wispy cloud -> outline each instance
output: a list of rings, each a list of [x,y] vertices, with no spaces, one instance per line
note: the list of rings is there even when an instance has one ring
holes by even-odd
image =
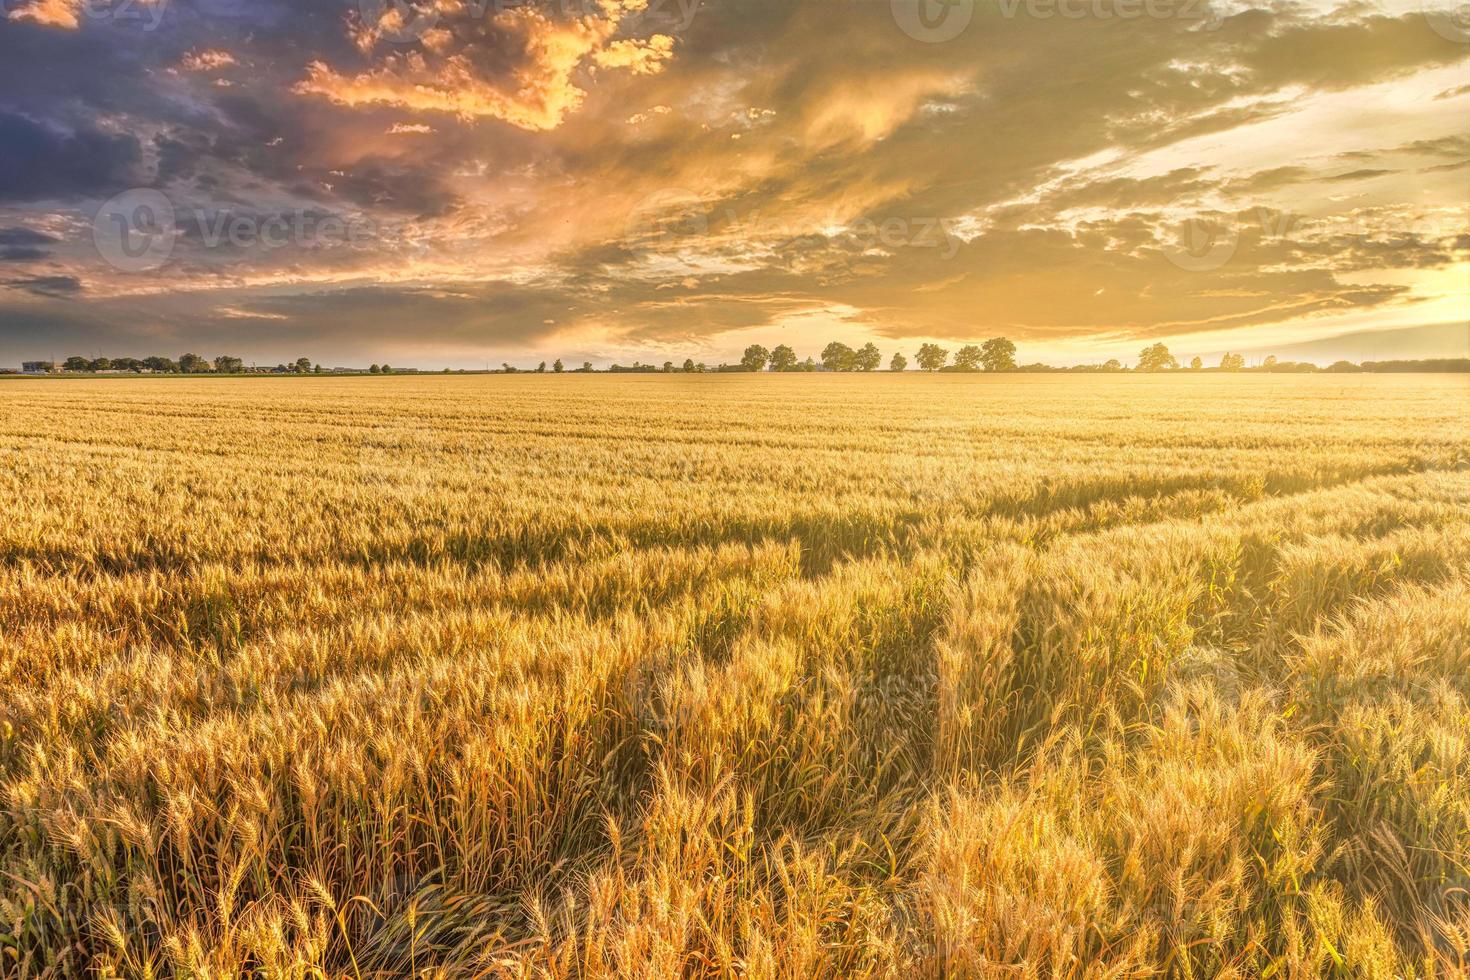
[[[5,269],[0,354],[27,354],[40,326],[101,336],[135,327],[214,336],[247,327],[261,357],[296,355],[306,343],[323,359],[385,343],[478,361],[537,347],[634,356],[647,345],[684,345],[713,360],[773,334],[816,348],[846,330],[898,343],[1007,335],[1053,353],[1162,337],[1184,344],[1235,330],[1298,340],[1368,317],[1400,327],[1470,317],[1462,283],[1470,267],[1470,206],[1464,193],[1470,49],[1416,9],[1392,14],[1359,6],[1233,4],[1208,15],[1041,17],[1026,3],[972,6],[969,20],[915,26],[889,3],[817,4],[755,0],[382,4],[271,0],[176,0],[148,8],[157,21],[96,17],[71,0],[12,2],[0,31],[0,253]],[[103,204],[137,188],[163,194],[168,215]],[[156,247],[160,262],[116,262],[117,247]],[[43,240],[5,241],[6,229],[44,229]]]

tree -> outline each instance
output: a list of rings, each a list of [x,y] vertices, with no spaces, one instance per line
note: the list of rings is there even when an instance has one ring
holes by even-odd
[[[696,370],[696,366],[691,357],[683,363],[682,370],[686,373],[694,373]]]
[[[770,371],[785,372],[792,371],[797,365],[797,356],[791,347],[783,344],[778,346],[771,351],[769,365]]]
[[[370,366],[369,373],[374,375],[381,374],[381,367],[375,363]]]
[[[982,346],[980,359],[985,371],[995,372],[1016,370],[1017,365],[1015,360],[1016,346],[1006,338],[998,337],[987,341]]]
[[[64,371],[71,372],[86,372],[90,370],[90,361],[83,357],[77,356],[73,356],[66,359],[62,366]]]
[[[593,369],[592,361],[585,361],[581,370],[585,373],[592,373]]]
[[[305,357],[299,357],[291,367],[294,372],[300,374],[304,374],[309,373],[311,366],[311,361]]]
[[[1202,369],[1203,365],[1202,359],[1198,355],[1192,358],[1189,369],[1197,371]]]
[[[673,361],[665,361],[662,367],[663,373],[673,373],[675,369]]]
[[[828,344],[822,352],[821,359],[824,367],[830,371],[851,371],[854,367],[856,354],[851,348],[842,343],[834,341]]]
[[[812,357],[808,356],[797,369],[805,373],[812,373],[816,371],[817,367],[816,363]]]
[[[1357,364],[1344,360],[1338,360],[1329,365],[1326,371],[1333,373],[1352,373],[1360,370]]]
[[[854,354],[854,364],[857,370],[864,372],[876,371],[881,365],[882,360],[881,353],[874,343],[868,342]]]
[[[553,363],[552,369],[554,373],[563,373],[565,369],[563,361],[558,358]]]
[[[978,370],[981,363],[982,353],[979,347],[972,345],[967,345],[960,348],[955,354],[955,366],[958,371],[971,372]]]
[[[921,369],[927,371],[936,371],[943,367],[949,356],[948,351],[934,344],[927,343],[922,345],[916,356],[916,361]]]
[[[1116,359],[1110,359],[1104,363],[1103,370],[1111,372],[1117,372],[1123,369],[1121,362]]]
[[[319,375],[323,373],[321,365],[318,363],[313,365],[312,370],[312,374]]]
[[[1156,343],[1141,350],[1138,369],[1147,372],[1155,372],[1179,367],[1177,362],[1164,343]]]
[[[547,363],[543,361],[539,363],[537,370],[536,368],[537,373],[546,373],[547,367]]]
[[[391,375],[393,370],[390,365],[385,363],[381,367],[381,373],[385,375]]]
[[[771,356],[769,351],[762,345],[750,345],[745,349],[740,363],[743,370],[749,372],[757,372],[765,370]]]
[[[1263,367],[1270,368],[1275,367],[1278,362],[1276,355],[1268,355],[1263,362]]]
[[[151,356],[144,359],[143,364],[144,367],[156,373],[177,373],[179,367],[170,359],[159,356]]]
[[[94,372],[111,370],[113,367],[112,361],[108,358],[104,356],[95,359],[90,362],[90,370]]]
[[[900,353],[895,353],[890,363],[889,370],[895,372],[902,372],[906,370],[907,366],[907,359]]]
[[[241,373],[243,369],[243,362],[241,358],[222,355],[215,358],[213,362],[216,373],[231,374]]]
[[[1220,365],[1221,370],[1228,371],[1237,371],[1243,369],[1245,363],[1243,355],[1231,353],[1226,353],[1222,358]]]

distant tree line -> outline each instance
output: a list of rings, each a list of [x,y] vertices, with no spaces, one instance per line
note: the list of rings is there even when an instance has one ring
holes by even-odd
[[[1346,360],[1339,360],[1324,368],[1312,362],[1280,361],[1273,355],[1266,356],[1259,365],[1247,366],[1244,356],[1237,353],[1225,353],[1216,368],[1206,367],[1199,356],[1193,357],[1187,369],[1182,367],[1163,343],[1157,343],[1141,350],[1137,371],[1152,372],[1180,370],[1197,371],[1280,373],[1461,373],[1470,372],[1470,358],[1446,358],[1434,359],[1351,362]]]
[[[746,348],[739,364],[732,366],[721,365],[720,370],[788,372],[876,372],[884,366],[883,354],[874,343],[869,342],[856,349],[835,340],[822,349],[819,362],[809,356],[802,361],[790,346],[781,345],[770,350],[760,345],[752,345]],[[934,344],[923,344],[913,358],[923,371],[1017,371],[1015,344],[1000,336],[978,346],[968,345],[956,352],[953,366],[949,365],[949,351]],[[889,371],[905,371],[910,363],[903,353],[895,353],[887,365]],[[686,360],[684,370],[699,370],[704,367]]]
[[[62,364],[62,370],[70,373],[128,372],[134,373],[183,374],[290,373],[295,374],[323,373],[321,367],[303,356],[290,364],[280,364],[274,367],[246,367],[242,358],[222,354],[209,360],[192,353],[185,353],[174,359],[164,356],[151,356],[143,358],[123,357],[114,358],[104,357],[90,359],[79,356],[68,357]],[[374,364],[372,373],[379,373],[380,367]]]
[[[1156,343],[1142,349],[1135,370],[1147,373],[1179,370],[1283,373],[1336,372],[1470,372],[1470,358],[1352,362],[1338,361],[1324,369],[1311,362],[1280,361],[1274,356],[1268,356],[1258,365],[1248,367],[1243,354],[1225,353],[1217,367],[1208,368],[1197,355],[1185,369],[1164,343]],[[1053,372],[1122,372],[1130,370],[1115,358],[1100,364],[1058,368],[1040,363],[1018,365],[1016,344],[1004,337],[997,337],[978,345],[964,345],[953,353],[934,343],[924,343],[913,357],[918,369],[928,372],[1007,372],[1030,373]],[[769,351],[758,344],[747,347],[738,365],[721,365],[715,370],[791,372],[809,371],[868,372],[879,370],[883,355],[872,342],[856,350],[841,342],[832,342],[822,351],[820,365],[809,357],[800,362],[792,348],[783,345]],[[889,362],[890,371],[905,371],[909,360],[897,352]],[[705,371],[706,367],[686,360],[684,371]],[[664,371],[673,370],[671,362],[665,362]]]
[[[610,365],[608,373],[631,373],[876,372],[883,368],[883,353],[870,341],[857,349],[836,340],[826,345],[818,360],[808,355],[804,360],[789,345],[747,347],[738,363],[711,365],[688,358],[678,365],[670,359],[658,364]],[[1180,371],[1290,373],[1470,373],[1470,358],[1349,362],[1341,359],[1324,368],[1310,362],[1279,361],[1274,355],[1266,357],[1259,365],[1248,366],[1243,354],[1225,353],[1217,366],[1207,367],[1197,355],[1185,367],[1161,341],[1142,348],[1134,371],[1152,373]],[[323,368],[306,357],[271,367],[246,367],[242,358],[222,354],[210,360],[188,352],[176,359],[160,356],[107,358],[68,357],[61,367],[67,373],[127,372],[165,374],[323,374]],[[1004,337],[996,337],[977,345],[966,345],[953,352],[934,343],[922,343],[912,360],[924,372],[1111,373],[1131,370],[1115,358],[1099,364],[1059,368],[1040,363],[1018,365],[1016,344]],[[907,371],[910,359],[897,352],[886,362],[889,372]],[[504,362],[500,373],[547,373],[547,361],[528,371]],[[373,375],[403,373],[403,369],[374,363],[364,372]],[[594,373],[593,363],[586,361],[568,373]],[[569,371],[559,358],[549,368],[555,374]],[[359,373],[348,369],[333,369],[331,373]]]
[[[242,358],[226,355],[207,359],[187,352],[175,359],[163,356],[152,356],[144,358],[120,357],[116,358],[100,357],[91,359],[79,356],[68,357],[62,364],[61,371],[68,373],[124,373],[234,375],[243,374],[305,375],[340,374],[362,374],[383,375],[399,373],[418,373],[417,369],[403,369],[376,363],[365,369],[325,368],[304,356],[292,362],[268,366],[246,365]]]
[[[1385,361],[1365,361],[1355,365],[1351,362],[1340,360],[1328,366],[1325,370],[1334,373],[1459,373],[1470,372],[1470,358],[1449,358],[1444,359],[1395,360]]]

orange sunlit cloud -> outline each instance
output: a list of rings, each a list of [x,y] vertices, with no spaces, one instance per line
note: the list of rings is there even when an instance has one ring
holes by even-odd
[[[1431,7],[1183,5],[1146,16],[1047,17],[1025,2],[997,9],[960,0],[944,18],[911,16],[923,1],[795,3],[774,0],[360,3],[343,0],[170,0],[132,20],[96,15],[69,0],[28,0],[0,22],[6,186],[0,188],[0,344],[9,357],[43,354],[60,338],[120,350],[135,336],[227,345],[247,323],[264,359],[310,348],[326,359],[370,356],[386,339],[430,365],[556,353],[605,359],[683,350],[714,361],[775,337],[806,351],[850,337],[896,348],[1008,335],[1037,358],[1079,362],[1120,355],[1159,338],[1185,351],[1293,349],[1338,337],[1428,331],[1450,355],[1470,341],[1470,137],[1470,40]]]

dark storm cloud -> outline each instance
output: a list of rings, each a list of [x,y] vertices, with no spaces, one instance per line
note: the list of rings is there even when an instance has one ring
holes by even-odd
[[[0,246],[0,262],[31,262],[45,259],[52,254],[45,250],[33,247],[23,246],[10,247]]]
[[[394,349],[434,346],[472,357],[497,344],[516,345],[554,333],[557,323],[566,323],[593,309],[576,297],[553,290],[527,288],[505,282],[452,287],[402,286],[345,287],[282,295],[261,295],[227,289],[201,294],[172,296],[146,305],[130,299],[79,301],[60,306],[8,305],[0,292],[0,349],[43,350],[55,345],[118,353],[171,351],[191,346],[228,352],[246,351],[263,360],[293,359],[306,351],[312,356],[367,357]],[[68,294],[68,283],[32,279],[3,283],[26,293],[52,295]],[[425,334],[417,335],[406,324],[425,324]]]
[[[14,113],[0,113],[0,202],[52,199],[64,200],[110,193],[136,183],[142,150],[136,137],[83,128],[69,132]]]
[[[33,277],[0,280],[0,285],[41,296],[60,298],[70,297],[83,291],[84,287],[78,279],[68,276],[39,276]]]
[[[427,217],[442,213],[453,204],[454,196],[442,189],[438,178],[410,165],[393,164],[367,159],[350,172],[338,175],[328,174],[333,192],[344,200],[363,207],[380,208]]]
[[[227,349],[236,335],[282,356],[315,337],[314,357],[400,342],[434,348],[536,345],[567,329],[617,342],[695,342],[819,310],[893,336],[967,337],[983,325],[1027,336],[1148,335],[1269,322],[1307,313],[1377,308],[1403,299],[1408,287],[1340,276],[1380,270],[1433,270],[1463,258],[1441,234],[1338,234],[1325,225],[1281,241],[1248,228],[1228,265],[1203,275],[1170,263],[1161,237],[1182,215],[1221,207],[1247,226],[1266,213],[1334,206],[1391,226],[1411,204],[1461,205],[1446,189],[1470,151],[1463,138],[1403,124],[1352,147],[1318,147],[1275,131],[1276,151],[1226,167],[1217,157],[1322,96],[1412,77],[1467,57],[1414,16],[1390,17],[1349,8],[1324,18],[1297,4],[1239,12],[1210,27],[1175,18],[1047,20],[978,3],[971,28],[948,43],[926,43],[900,31],[890,4],[724,0],[699,4],[686,24],[653,28],[635,18],[578,30],[561,2],[495,19],[512,5],[489,3],[478,18],[441,17],[444,33],[398,43],[377,38],[354,0],[170,0],[154,28],[85,15],[74,29],[0,19],[0,200],[20,206],[5,222],[41,224],[22,205],[42,198],[77,202],[62,218],[85,229],[92,201],[133,185],[164,188],[179,208],[183,237],[171,262],[153,275],[119,276],[85,252],[52,241],[0,241],[0,260],[54,262],[9,293],[52,297],[53,330],[207,338]],[[197,217],[238,216],[255,225],[290,213],[408,220],[407,231],[348,248],[298,242],[271,252],[208,239]],[[855,222],[958,220],[972,222],[950,250],[885,244],[851,231]],[[673,191],[697,196],[701,220],[691,232],[650,238],[631,227],[649,196]],[[1448,82],[1431,87],[1426,103],[1455,97]],[[391,284],[420,268],[431,286]],[[1195,140],[1206,149],[1146,162]],[[196,295],[172,297],[158,287],[194,288]],[[378,286],[336,286],[348,275]]]
[[[17,263],[42,261],[50,257],[52,253],[45,246],[55,245],[59,241],[51,236],[23,227],[0,228],[0,262],[13,262]]]
[[[0,228],[0,247],[12,247],[41,246],[55,243],[59,240],[52,236],[24,227]]]
[[[58,243],[58,238],[23,227],[0,227],[0,262],[19,263],[27,263],[43,261],[51,257],[52,253],[47,247]]]

